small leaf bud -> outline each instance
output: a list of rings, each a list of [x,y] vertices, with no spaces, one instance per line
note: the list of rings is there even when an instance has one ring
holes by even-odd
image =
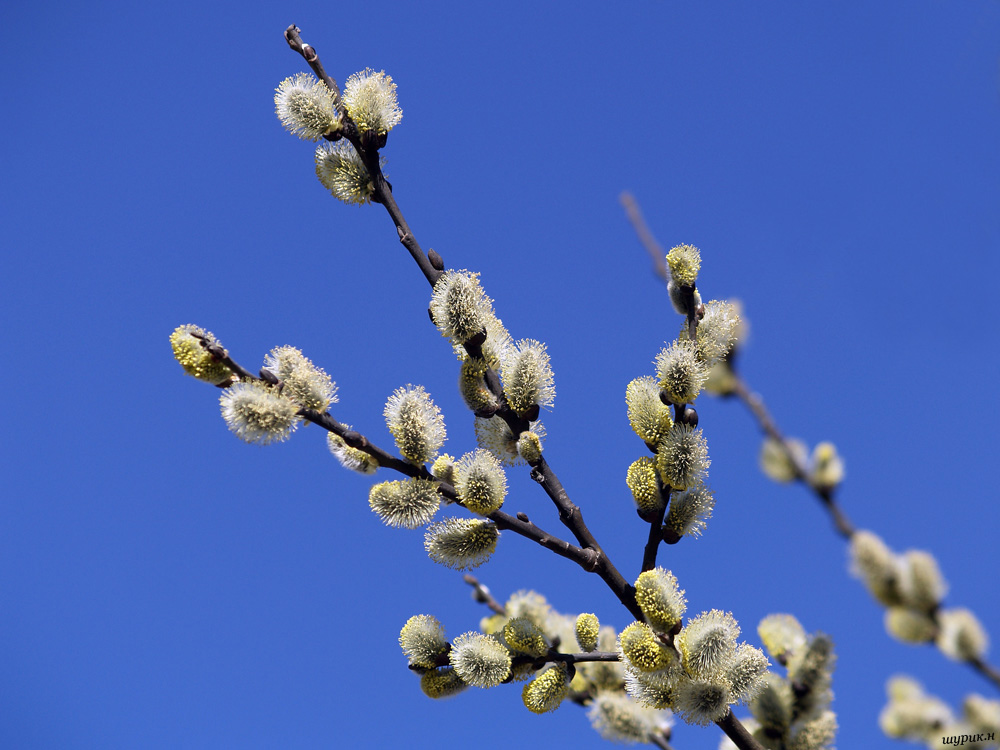
[[[427,251],[428,260],[433,269],[440,271],[444,271],[445,267],[444,261],[439,253],[432,248]]]
[[[382,519],[389,526],[415,529],[429,522],[438,509],[440,502],[440,496],[437,491],[437,483],[427,479],[414,478],[407,480],[401,480],[384,482],[374,485],[369,491],[369,505]]]
[[[408,657],[410,665],[431,669],[438,666],[438,659],[446,654],[450,647],[445,637],[444,631],[439,621],[431,615],[415,615],[407,620],[399,635],[399,642],[404,654]]]
[[[480,449],[474,452],[466,454],[455,463],[455,488],[464,506],[473,512],[482,515],[488,515],[499,509],[502,505],[506,494],[506,477],[500,464],[496,457],[488,451]]]
[[[452,665],[463,682],[476,687],[487,688],[501,684],[511,673],[511,660],[510,653],[496,638],[474,632],[468,632],[456,638],[449,656]]]
[[[676,577],[661,566],[641,573],[635,583],[635,595],[637,603],[650,627],[661,633],[670,633],[680,621],[686,608],[684,593],[679,587]]]
[[[334,104],[333,94],[324,82],[307,73],[302,72],[283,81],[276,90],[274,98],[276,113],[283,126],[291,133],[305,140],[316,141],[326,135],[337,131],[340,127],[340,120]]]
[[[402,112],[398,105],[396,93],[396,85],[384,71],[375,72],[369,68],[351,75],[344,84],[343,101],[353,121],[361,133],[386,134],[401,121]]]
[[[446,438],[445,426],[440,410],[433,402],[422,386],[409,385],[396,389],[387,401],[384,411],[387,425],[395,440],[400,453],[408,460],[416,464],[422,464],[433,460]]]
[[[475,568],[487,561],[495,551],[499,533],[494,523],[479,519],[468,519],[450,518],[430,525],[425,534],[425,548],[429,556],[433,561],[451,568],[462,570]]]
[[[231,431],[244,441],[263,445],[286,440],[300,423],[297,404],[276,392],[272,387],[258,381],[237,382],[222,393],[220,400],[222,415]]]
[[[186,373],[198,379],[213,385],[225,385],[233,379],[233,373],[226,365],[219,361],[206,349],[206,345],[222,346],[213,334],[197,326],[188,324],[180,326],[171,333],[170,341],[175,358],[181,365]]]
[[[548,668],[523,688],[522,695],[522,701],[527,708],[534,713],[541,714],[556,710],[568,694],[569,690],[568,670],[566,664],[560,663]]]
[[[577,643],[581,650],[585,652],[592,652],[596,650],[598,642],[599,630],[599,622],[597,616],[591,613],[581,613],[577,618],[575,625],[575,632]]]

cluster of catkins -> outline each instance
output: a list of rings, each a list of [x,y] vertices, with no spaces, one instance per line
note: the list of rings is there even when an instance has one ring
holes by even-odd
[[[555,395],[552,372],[544,345],[532,340],[514,341],[494,313],[491,300],[484,294],[474,273],[449,271],[442,274],[434,288],[430,308],[434,320],[462,358],[459,383],[463,397],[475,414],[475,432],[480,448],[457,458],[439,452],[447,436],[441,412],[422,386],[407,385],[396,390],[385,404],[384,417],[401,456],[425,475],[379,483],[370,488],[369,505],[388,526],[415,529],[429,524],[446,498],[440,491],[446,484],[460,504],[478,517],[450,518],[430,524],[425,533],[425,547],[431,560],[456,569],[469,569],[484,563],[494,552],[500,532],[486,516],[500,509],[506,496],[507,482],[503,467],[540,461],[545,430],[537,418],[540,407],[551,407]],[[260,379],[241,380],[219,359],[227,354],[212,333],[191,325],[179,327],[170,337],[176,358],[190,375],[225,388],[220,399],[224,419],[233,433],[247,442],[265,444],[286,440],[302,421],[301,408],[323,413],[336,401],[336,387],[328,375],[309,361],[299,350],[287,346],[274,349],[265,360]],[[327,437],[329,450],[347,468],[367,475],[378,469],[378,458],[348,443],[343,436],[331,431]],[[485,384],[484,376],[489,369],[499,370],[503,403],[524,427],[515,434],[508,422],[495,415],[502,403]],[[479,345],[471,349],[481,356],[471,356],[461,344],[478,335]]]
[[[935,750],[951,744],[974,750],[997,749],[1000,745],[1000,700],[991,700],[977,694],[967,695],[963,703],[961,716],[956,716],[948,705],[938,697],[926,693],[920,683],[908,676],[897,676],[889,680],[887,687],[889,701],[879,717],[880,728],[890,737],[922,743]]]
[[[435,284],[430,305],[431,317],[444,336],[448,337],[461,361],[458,387],[467,405],[475,414],[475,433],[479,448],[458,458],[438,453],[446,437],[441,413],[421,386],[408,386],[395,390],[384,408],[387,425],[403,458],[419,467],[429,463],[428,477],[384,482],[373,487],[369,499],[371,507],[389,525],[415,529],[430,522],[444,497],[438,490],[444,485],[451,487],[458,502],[478,518],[451,518],[431,524],[425,533],[425,548],[433,561],[458,569],[469,569],[484,563],[494,551],[500,531],[487,517],[502,507],[508,486],[503,466],[539,463],[545,430],[537,418],[541,407],[551,407],[555,394],[552,372],[544,344],[528,339],[515,342],[494,313],[491,300],[484,293],[475,274],[464,271],[445,271]],[[484,380],[488,371],[498,371],[502,389],[498,397]],[[504,406],[512,416],[509,422],[496,413]]]
[[[740,629],[732,615],[715,609],[683,622],[686,602],[673,574],[661,567],[644,571],[634,583],[636,602],[644,617],[617,633],[590,613],[573,617],[557,613],[534,591],[515,594],[500,614],[483,619],[480,629],[448,641],[437,619],[418,614],[403,626],[399,641],[426,694],[441,699],[471,686],[486,688],[506,682],[524,681],[523,704],[535,714],[555,710],[566,698],[589,707],[592,724],[605,738],[625,742],[648,742],[669,737],[671,711],[690,723],[703,725],[723,719],[737,702],[749,705],[757,720],[756,735],[768,749],[821,750],[831,742],[836,723],[828,709],[832,646],[824,636],[807,638],[794,618],[773,615],[762,623],[761,635],[773,658],[789,667],[788,681],[768,672],[769,661],[761,650],[739,641]],[[448,270],[432,252],[430,261],[439,272],[430,303],[430,317],[460,359],[459,391],[474,415],[478,449],[456,459],[440,451],[447,437],[441,412],[422,386],[400,386],[387,400],[383,415],[410,478],[374,484],[368,504],[388,525],[413,529],[426,525],[425,546],[432,560],[457,569],[473,568],[490,558],[500,533],[489,517],[501,508],[506,494],[505,465],[541,466],[544,430],[537,416],[554,402],[553,376],[544,344],[528,339],[515,341],[505,329],[473,272]],[[629,466],[626,480],[642,518],[661,525],[662,540],[671,543],[702,531],[715,503],[705,480],[709,462],[706,443],[690,406],[735,344],[740,329],[736,306],[722,301],[703,303],[696,287],[701,255],[694,246],[680,245],[668,253],[670,299],[685,320],[678,337],[655,358],[656,375],[637,378],[625,390],[630,425],[652,453]],[[179,327],[170,337],[175,356],[187,373],[225,389],[220,399],[223,417],[232,431],[246,442],[265,444],[286,440],[305,418],[324,413],[336,400],[336,387],[329,376],[293,347],[278,347],[267,356],[259,378],[246,377],[211,333],[191,325]],[[342,96],[305,72],[283,82],[275,94],[276,113],[288,130],[307,140],[324,141],[315,152],[316,174],[334,196],[348,203],[368,203],[375,193],[371,178],[351,141],[381,144],[402,116],[391,77],[368,70],[349,77]],[[328,436],[329,449],[347,469],[374,474],[383,455],[345,425],[339,425]],[[442,502],[455,501],[474,516],[431,522]]]
[[[399,641],[412,669],[421,675],[421,689],[432,698],[450,697],[470,686],[488,688],[502,683],[527,681],[522,690],[523,705],[536,714],[555,710],[567,699],[588,707],[593,727],[609,740],[631,743],[646,743],[670,730],[671,713],[663,709],[680,707],[687,719],[704,724],[723,716],[736,692],[751,693],[769,664],[761,651],[734,641],[740,631],[730,616],[712,611],[690,621],[677,638],[681,652],[659,640],[647,623],[634,623],[619,634],[610,626],[600,625],[595,614],[567,615],[554,611],[540,594],[523,590],[509,598],[503,613],[483,618],[480,632],[467,632],[449,643],[439,622],[429,615],[414,615],[403,627]],[[672,607],[678,619],[683,611],[683,598],[670,574],[658,569],[639,580],[656,623],[672,617],[662,607]],[[559,658],[578,650],[584,654],[600,651],[618,654],[618,661],[578,661]],[[666,581],[669,592],[652,593],[657,586],[646,583]],[[653,605],[664,593],[670,601]],[[702,677],[681,677],[689,670]],[[705,689],[712,679],[717,687]]]
[[[343,138],[349,126],[358,137],[374,137],[383,145],[389,131],[402,120],[402,113],[397,100],[395,82],[383,72],[366,69],[348,77],[341,99],[322,81],[307,73],[300,73],[282,82],[276,90],[274,99],[277,116],[288,131],[305,140],[324,142],[317,146],[314,155],[316,176],[333,196],[348,204],[362,204],[370,202],[374,193],[374,186],[367,168],[349,140]]]
[[[793,615],[776,614],[763,618],[758,627],[758,633],[771,658],[787,668],[787,677],[770,672],[763,676],[763,684],[749,704],[752,716],[741,721],[760,744],[769,750],[816,750],[829,747],[834,740],[837,727],[836,717],[830,706],[832,699],[831,683],[835,660],[832,641],[825,634],[807,634]],[[727,738],[719,745],[719,750],[733,750],[736,746]]]
[[[224,389],[220,399],[222,415],[231,431],[248,443],[267,444],[287,440],[303,421],[299,410],[306,409],[323,413],[337,400],[337,387],[328,374],[315,365],[296,348],[288,346],[277,347],[266,356],[260,378],[243,380],[222,361],[228,356],[218,339],[212,333],[194,325],[181,325],[171,334],[170,340],[174,355],[187,374]]]
[[[934,643],[948,658],[963,662],[974,662],[984,657],[988,646],[987,635],[975,615],[966,608],[942,608],[941,604],[948,587],[933,555],[926,551],[909,550],[901,554],[894,553],[877,534],[861,529],[852,535],[849,552],[854,573],[859,576],[873,597],[886,608],[885,622],[888,632],[900,641],[913,644]]]
[[[645,618],[630,625],[619,634],[618,650],[625,669],[627,693],[640,704],[652,708],[670,708],[688,723],[704,725],[721,720],[735,703],[747,703],[761,688],[769,663],[762,651],[745,643],[737,643],[741,628],[731,614],[716,610],[702,613],[682,624],[686,602],[674,576],[670,571],[658,567],[642,573],[635,583],[636,600]]]
[[[644,743],[670,729],[670,712],[641,706],[624,694],[625,671],[618,661],[589,661],[576,663],[558,658],[562,654],[603,652],[614,653],[617,636],[613,627],[600,625],[595,614],[567,615],[555,611],[541,594],[531,591],[518,591],[506,603],[503,614],[495,614],[481,620],[479,632],[467,632],[449,642],[439,621],[430,615],[418,615],[409,619],[400,632],[400,644],[412,670],[420,674],[421,690],[431,698],[451,697],[470,686],[486,688],[509,682],[523,682],[522,699],[527,709],[540,714],[555,710],[567,699],[590,707],[591,722],[604,737],[620,742]]]
[[[703,531],[715,505],[714,495],[705,483],[709,461],[706,439],[698,428],[694,409],[684,406],[694,402],[703,388],[713,367],[725,358],[735,343],[738,333],[739,319],[734,304],[715,300],[703,305],[695,286],[700,263],[700,252],[689,244],[672,248],[667,258],[671,276],[669,287],[675,310],[686,317],[678,338],[662,350],[655,359],[656,376],[642,376],[631,381],[625,389],[629,423],[653,455],[639,458],[627,469],[626,481],[641,517],[651,522],[663,516],[663,540],[672,544],[685,535],[696,536]],[[689,317],[699,317],[694,340],[690,338]]]

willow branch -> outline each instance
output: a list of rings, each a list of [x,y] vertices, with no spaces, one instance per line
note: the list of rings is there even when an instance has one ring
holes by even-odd
[[[731,740],[742,750],[764,750],[760,743],[750,734],[742,723],[729,710],[726,715],[716,723]]]
[[[623,191],[619,197],[621,203],[625,210],[629,220],[640,240],[650,256],[654,266],[654,272],[666,283],[670,278],[666,267],[665,258],[666,253],[656,240],[645,221],[639,206],[633,195],[627,191]]]
[[[507,615],[505,607],[497,602],[490,592],[489,588],[484,585],[474,576],[470,574],[465,574],[462,579],[474,589],[474,597],[475,601],[484,604],[495,613],[503,616]]]
[[[755,417],[761,430],[778,446],[792,467],[794,480],[805,486],[817,499],[830,518],[835,530],[845,541],[849,542],[857,531],[856,527],[834,497],[832,488],[817,485],[810,481],[808,470],[801,457],[792,448],[791,444],[781,431],[759,394],[753,392],[736,369],[734,361],[731,357],[728,363],[734,384],[732,391]],[[649,252],[662,250],[643,220],[636,201],[629,193],[623,193],[621,200],[640,240]],[[971,668],[1000,689],[1000,670],[981,659],[974,659],[966,662]],[[940,630],[938,610],[931,615]]]
[[[333,95],[335,106],[342,119],[348,117],[342,98],[340,89],[336,82],[326,72],[314,48],[302,41],[299,28],[293,24],[288,27],[284,33],[285,38],[291,48],[302,56],[320,80],[324,82]]]
[[[641,613],[635,601],[633,588],[624,579],[601,548],[584,522],[579,508],[572,503],[551,467],[543,460],[534,468],[533,475],[556,505],[560,519],[572,532],[591,559],[587,564],[605,581],[619,599],[637,619],[641,619]],[[443,273],[443,266],[440,262],[433,264],[428,256],[421,248],[393,196],[391,187],[381,171],[378,149],[382,144],[372,137],[365,138],[348,131],[344,136],[349,139],[368,169],[374,188],[373,201],[383,205],[394,223],[400,241],[409,252],[432,287]],[[302,42],[299,29],[293,25],[286,30],[285,36],[291,48],[303,57],[312,68],[333,90],[336,85],[326,74],[315,48]],[[492,370],[487,373],[489,386],[501,392],[498,376]],[[510,413],[502,413],[500,418],[505,418],[512,427],[521,425]],[[535,540],[547,547],[552,538],[547,534]],[[553,550],[567,556],[568,550],[560,545]],[[517,532],[531,531],[530,527]]]

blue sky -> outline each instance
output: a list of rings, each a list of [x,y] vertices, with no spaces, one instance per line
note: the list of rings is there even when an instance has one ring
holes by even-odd
[[[527,735],[540,746],[602,747],[577,706],[538,718],[522,708],[517,687],[471,692],[442,703],[424,698],[395,641],[410,614],[435,613],[452,637],[476,627],[485,610],[471,601],[460,576],[425,559],[421,534],[385,528],[366,507],[368,480],[341,470],[312,425],[276,447],[245,446],[225,429],[215,390],[180,373],[166,339],[179,323],[212,329],[241,363],[255,369],[273,346],[293,344],[326,369],[341,387],[334,415],[389,448],[383,400],[403,383],[423,383],[444,410],[452,454],[473,449],[471,417],[458,400],[454,357],[425,315],[430,292],[380,207],[346,207],[328,196],[313,176],[311,146],[284,133],[273,113],[273,87],[306,66],[285,45],[281,31],[294,21],[337,79],[369,66],[395,78],[404,115],[384,151],[396,196],[419,240],[453,267],[477,270],[511,333],[548,343],[558,388],[545,452],[598,538],[629,578],[638,571],[645,534],[623,483],[626,466],[645,451],[625,421],[624,388],[675,334],[678,322],[617,202],[621,190],[633,191],[663,245],[693,243],[703,250],[702,293],[742,299],[753,328],[742,369],[789,435],[836,442],[848,465],[841,503],[859,527],[875,529],[896,549],[932,549],[951,585],[948,604],[973,608],[996,640],[1000,639],[996,570],[997,346],[1000,6],[993,2],[683,3],[384,3],[365,13],[320,3],[36,3],[0,10],[0,66],[5,82],[0,228],[5,239],[1,297],[9,384],[0,457],[5,488],[0,525],[0,746],[36,748],[506,747]],[[756,467],[760,431],[739,404],[699,399],[718,503],[706,535],[660,552],[687,592],[691,611],[732,610],[752,643],[760,617],[785,610],[834,638],[840,659],[834,682],[842,748],[899,748],[875,727],[887,676],[908,671],[955,705],[967,691],[997,697],[990,684],[929,648],[904,647],[884,635],[881,610],[846,572],[845,550],[811,495],[767,482]],[[564,612],[592,611],[620,629],[629,616],[597,579],[509,534],[479,575],[500,598],[533,587]],[[545,497],[525,475],[512,476],[508,505],[550,529],[559,527]],[[716,747],[719,731],[678,726],[676,750]]]

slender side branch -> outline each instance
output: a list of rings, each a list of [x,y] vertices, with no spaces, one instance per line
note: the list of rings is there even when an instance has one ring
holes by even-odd
[[[976,659],[969,662],[970,666],[1000,689],[1000,670],[981,659]]]
[[[734,392],[756,417],[761,428],[769,437],[779,445],[795,472],[795,479],[810,488],[814,493],[830,516],[837,531],[848,542],[855,532],[855,527],[846,514],[835,501],[830,488],[816,488],[809,482],[808,473],[799,456],[792,450],[787,440],[780,431],[765,405],[760,395],[752,392],[747,384],[735,369],[731,368],[734,378]]]
[[[490,592],[488,588],[483,584],[474,576],[470,574],[465,574],[462,579],[474,589],[474,597],[477,602],[485,604],[492,611],[499,615],[506,616],[506,611],[505,607],[497,602]]]
[[[665,258],[666,253],[656,240],[645,221],[639,206],[633,195],[627,191],[623,191],[619,198],[628,218],[641,242],[651,257],[655,273],[666,283],[669,279],[669,274],[666,267]]]
[[[553,650],[545,656],[541,658],[548,662],[560,662],[571,664],[589,662],[619,662],[619,655],[615,652],[599,652],[563,653]]]
[[[365,436],[347,428],[329,415],[302,408],[298,413],[304,418],[340,436],[349,446],[362,450],[375,458],[380,466],[397,471],[407,476],[437,481],[438,491],[452,502],[462,505],[453,486],[432,476],[423,465],[419,466],[396,457],[372,444]],[[600,553],[592,549],[578,547],[545,531],[530,521],[523,512],[513,516],[501,511],[496,511],[485,517],[493,521],[500,530],[509,530],[534,542],[560,556],[573,561],[589,572],[599,571]],[[638,612],[632,595],[632,602]]]
[[[443,272],[434,267],[414,237],[392,194],[391,186],[382,173],[378,150],[383,143],[368,138],[362,139],[344,106],[338,85],[326,72],[315,48],[302,41],[299,28],[293,24],[285,32],[285,38],[291,49],[301,55],[320,79],[325,83],[334,95],[335,103],[343,124],[343,134],[352,144],[365,164],[374,186],[374,201],[384,206],[395,224],[400,241],[409,252],[432,287]]]
[[[597,557],[597,566],[595,570],[623,604],[637,620],[643,620],[643,615],[636,601],[634,587],[626,581],[600,546],[584,521],[581,509],[573,503],[555,473],[543,457],[532,467],[532,478],[539,482],[558,509],[560,521],[569,528],[582,546],[594,552]]]
[[[314,48],[302,41],[299,28],[293,24],[288,27],[284,33],[285,38],[291,48],[302,56],[312,69],[319,79],[323,81],[332,93],[335,106],[342,119],[348,116],[342,98],[340,89],[336,82],[327,74]]]

